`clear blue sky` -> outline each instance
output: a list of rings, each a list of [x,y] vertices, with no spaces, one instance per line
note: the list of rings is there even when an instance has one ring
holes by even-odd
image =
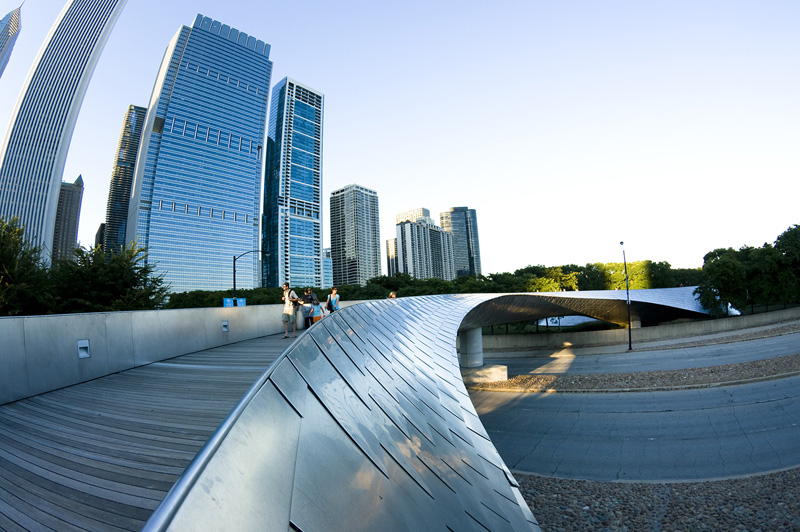
[[[176,1],[129,0],[97,66],[74,134],[64,179],[70,181],[82,173],[86,188],[78,237],[87,246],[104,218],[111,168],[125,110],[129,104],[147,105],[164,49],[181,24],[190,25],[200,12],[272,44],[273,84],[287,75],[325,93],[323,196],[326,213],[330,191],[354,182],[379,192],[382,242],[393,236],[395,213],[426,206],[434,217],[451,206],[466,206],[477,209],[484,274],[513,270],[532,264],[556,265],[622,261],[620,241],[624,241],[628,260],[668,261],[675,267],[700,267],[704,253],[718,247],[761,246],[800,220],[797,186],[800,169],[800,1],[562,1],[545,0],[480,2],[468,1],[348,2]],[[22,30],[0,84],[0,134],[4,135],[22,83],[64,0],[26,0],[22,13]],[[19,4],[0,0],[0,17]]]

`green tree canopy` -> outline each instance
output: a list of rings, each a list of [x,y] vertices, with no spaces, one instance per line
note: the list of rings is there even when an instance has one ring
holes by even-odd
[[[24,236],[24,230],[19,224],[18,218],[14,217],[7,222],[0,216],[0,316],[43,314],[47,311],[51,305],[47,265],[42,261],[40,248],[33,246]]]
[[[60,313],[156,309],[163,305],[167,296],[167,289],[164,285],[162,277],[154,274],[155,267],[152,263],[144,264],[146,251],[133,243],[128,247],[108,254],[98,247],[88,249],[78,248],[75,252],[74,260],[64,259],[58,261],[52,266],[51,274],[55,300],[54,311]]]
[[[747,294],[746,271],[745,267],[741,260],[738,252],[731,248],[719,248],[706,254],[704,258],[703,272],[704,276],[703,280],[696,291],[702,305],[714,315],[726,314],[729,304],[738,309],[743,309],[748,300]]]

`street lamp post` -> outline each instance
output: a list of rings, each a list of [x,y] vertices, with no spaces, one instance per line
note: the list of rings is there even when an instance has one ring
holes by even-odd
[[[259,252],[265,256],[269,256],[270,254],[266,252],[258,250],[251,250],[238,255],[239,256],[234,255],[233,258],[233,306],[238,306],[237,302],[236,291],[236,260],[247,254],[255,252]]]
[[[631,319],[631,309],[630,311],[631,304],[629,290],[629,281],[628,277],[626,257],[625,258],[624,242],[621,241],[620,244],[622,246],[624,267],[625,274],[626,288],[627,313],[628,325],[629,346],[628,350],[631,351],[632,349],[632,342]]]

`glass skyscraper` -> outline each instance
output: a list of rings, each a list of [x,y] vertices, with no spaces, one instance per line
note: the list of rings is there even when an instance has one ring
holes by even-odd
[[[294,287],[319,287],[323,286],[321,206],[323,115],[324,95],[289,78],[285,78],[273,88],[270,115],[264,197],[262,250],[270,254],[263,262],[263,285],[269,287],[281,286],[285,281]]]
[[[352,184],[331,193],[330,202],[331,255],[333,263],[333,284],[337,286],[347,284],[364,286],[371,279],[381,275],[378,195],[375,191],[358,185]]]
[[[447,212],[440,213],[440,222],[443,229],[453,235],[454,259],[457,276],[474,276],[481,275],[480,249],[477,222],[476,211],[465,207],[453,207]]]
[[[14,45],[21,28],[21,6],[10,12],[0,20],[0,76],[1,76],[8,62]]]
[[[69,146],[80,107],[98,59],[110,33],[127,0],[69,0],[61,12],[42,47],[24,85],[14,111],[0,155],[0,215],[7,219],[17,215],[29,241],[42,248],[44,259],[49,261],[52,249],[56,214],[64,167]]]
[[[102,246],[107,252],[117,251],[127,246],[126,234],[129,206],[136,161],[147,110],[146,108],[131,105],[126,112],[117,150],[110,183]]]
[[[243,255],[236,261],[237,287],[250,288],[260,285],[259,234],[259,213],[263,147],[272,63],[269,59],[270,46],[264,42],[210,18],[198,15],[192,27],[183,26],[170,43],[164,57],[149,105],[137,160],[127,228],[127,241],[138,240],[139,245],[149,247],[148,262],[154,263],[173,292],[229,289],[233,284],[233,257]]]

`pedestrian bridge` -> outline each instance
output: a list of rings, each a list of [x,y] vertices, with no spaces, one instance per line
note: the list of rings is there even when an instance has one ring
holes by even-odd
[[[248,529],[313,530],[539,530],[535,519],[520,493],[516,481],[495,450],[474,410],[461,379],[455,338],[480,326],[554,315],[619,316],[627,311],[625,293],[607,292],[605,299],[598,293],[531,294],[430,296],[366,302],[343,309],[315,324],[278,356],[221,423],[152,514],[140,503],[148,516],[145,530]],[[38,506],[47,506],[45,522],[61,513],[102,514],[108,522],[121,507],[117,498],[131,472],[118,474],[129,445],[140,455],[154,454],[144,462],[166,460],[133,427],[146,425],[146,419],[123,423],[125,408],[90,420],[93,429],[105,422],[115,426],[114,467],[89,461],[105,452],[78,430],[73,439],[86,442],[91,449],[74,449],[70,440],[53,435],[54,444],[41,428],[25,425],[26,415],[14,413],[19,409],[39,414],[51,424],[70,415],[66,411],[90,413],[79,392],[69,405],[36,397],[0,407],[0,425],[11,427],[3,446],[12,454],[0,454],[0,524],[33,522],[24,515]],[[687,301],[642,297],[631,291],[631,305],[645,322],[650,312],[697,314],[703,311]],[[181,424],[180,403],[170,404],[172,391],[167,384],[156,394],[130,401],[130,410],[173,411],[174,423]],[[217,390],[203,386],[201,377],[192,389],[172,387],[188,401],[212,410]],[[169,479],[167,467],[148,465],[154,478],[131,490],[132,499],[142,500],[158,479]],[[169,382],[171,370],[181,365],[157,361],[141,369],[157,380]],[[112,383],[108,393],[126,393],[124,373],[85,384]],[[12,494],[17,479],[24,479],[29,488]],[[64,481],[74,495],[65,497],[56,487]],[[94,486],[91,496],[79,495],[85,484]],[[69,422],[70,432],[83,421]],[[246,309],[226,309],[233,316]],[[163,437],[152,427],[153,439]]]

